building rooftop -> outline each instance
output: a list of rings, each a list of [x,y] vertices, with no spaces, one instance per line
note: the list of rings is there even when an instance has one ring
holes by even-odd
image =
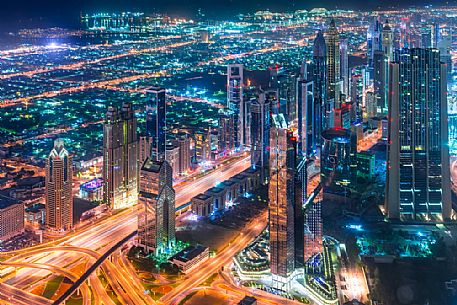
[[[26,212],[32,213],[36,213],[44,209],[45,209],[45,205],[43,204],[35,204],[31,206],[30,206],[25,209]]]
[[[4,209],[16,204],[20,204],[18,203],[20,202],[12,198],[6,196],[0,195],[0,209]]]
[[[182,262],[186,262],[190,261],[208,249],[208,248],[201,245],[198,245],[194,246],[190,246],[181,251],[172,257],[171,260],[175,259]]]
[[[157,161],[152,159],[148,157],[143,164],[141,168],[141,170],[158,173],[160,170],[164,162],[165,161]]]
[[[207,192],[212,193],[219,193],[224,191],[224,189],[222,188],[216,187],[214,187],[208,190],[207,191]]]
[[[226,186],[230,186],[229,187],[234,185],[238,182],[231,180],[234,178],[230,178],[230,179],[223,182],[222,181],[222,185]]]
[[[257,300],[256,298],[250,296],[246,296],[237,304],[240,305],[251,305],[256,304]]]
[[[195,198],[201,200],[206,200],[212,197],[208,195],[203,193],[201,193],[194,197]]]
[[[96,178],[94,179],[84,183],[80,186],[81,189],[92,190],[98,189],[102,187],[103,185],[103,180],[99,178]]]

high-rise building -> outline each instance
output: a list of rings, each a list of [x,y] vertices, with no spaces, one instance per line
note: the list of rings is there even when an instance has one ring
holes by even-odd
[[[109,205],[112,209],[119,209],[131,206],[137,203],[138,191],[138,149],[137,122],[134,116],[134,112],[130,103],[124,103],[121,110],[116,107],[109,107],[106,116],[104,127],[103,152],[103,173],[104,187],[103,194],[104,202]]]
[[[269,219],[270,241],[270,267],[273,278],[274,285],[279,289],[285,289],[289,282],[290,277],[302,263],[297,260],[303,257],[303,251],[300,256],[296,251],[297,247],[296,242],[299,238],[303,245],[303,222],[301,222],[301,230],[297,229],[297,222],[303,221],[301,194],[297,194],[296,172],[297,154],[296,146],[297,142],[291,130],[288,129],[286,121],[283,115],[272,115],[272,125],[270,131],[270,172],[269,195]],[[299,234],[298,238],[295,234]]]
[[[166,161],[168,162],[172,169],[172,175],[173,179],[178,177],[179,173],[179,155],[180,151],[179,146],[176,146],[172,144],[170,144],[166,146]]]
[[[397,219],[435,221],[445,220],[451,218],[450,162],[449,158],[446,77],[446,65],[440,62],[440,52],[436,49],[405,49],[397,51],[395,55],[395,60],[390,66],[389,93],[389,105],[388,162],[386,196],[386,209],[389,218]]]
[[[178,173],[181,175],[187,173],[190,167],[191,152],[190,151],[190,139],[188,135],[184,133],[185,134],[182,134],[178,135],[174,142],[174,143],[178,148],[179,146],[179,152]]]
[[[347,40],[346,39],[342,40],[341,39],[340,48],[340,67],[341,79],[343,83],[342,89],[342,93],[346,95],[347,96],[349,96],[349,74],[348,53],[348,49]]]
[[[0,241],[4,241],[24,232],[24,203],[11,199],[11,198],[0,195]]]
[[[70,230],[73,226],[73,205],[72,182],[73,175],[72,158],[64,146],[64,142],[61,138],[54,141],[54,146],[49,155],[46,161],[46,176],[45,181],[46,189],[45,193],[46,205],[46,223],[45,223],[47,230],[62,232]]]
[[[314,42],[313,50],[312,73],[312,78],[314,85],[314,101],[316,106],[320,108],[319,111],[319,118],[320,122],[317,133],[320,134],[322,130],[327,129],[327,119],[329,115],[330,107],[327,107],[327,100],[326,95],[327,91],[326,86],[326,67],[327,61],[326,57],[327,53],[326,44],[324,36],[320,30],[315,37]],[[320,138],[318,142],[320,144]]]
[[[235,121],[235,147],[246,146],[250,145],[249,136],[249,112],[248,101],[245,101],[243,92],[244,82],[244,66],[241,64],[229,64],[227,67],[227,106],[234,112],[236,120]]]
[[[314,90],[314,80],[309,80],[301,79],[298,81],[297,104],[297,113],[298,135],[298,147],[299,153],[307,157],[315,155],[320,138],[319,131],[320,133],[320,105],[316,104],[314,98],[315,97]]]
[[[382,32],[382,50],[387,58],[388,62],[392,61],[393,57],[393,32],[387,19],[386,22],[383,27]]]
[[[377,107],[377,112],[379,116],[387,115],[388,105],[388,75],[389,61],[387,55],[382,51],[376,51],[374,55],[374,77],[373,81],[374,93],[376,99]]]
[[[370,25],[367,34],[367,52],[368,68],[369,78],[373,80],[373,68],[374,52],[381,50],[381,39],[382,25],[380,21],[379,22],[379,17],[375,17],[373,21]]]
[[[322,253],[323,249],[323,233],[322,210],[322,201],[316,198],[307,205],[305,212],[305,229],[304,238],[305,242],[304,247],[304,261],[306,261],[314,255],[318,253]]]
[[[167,161],[158,161],[148,158],[144,163],[141,169],[140,178],[139,206],[138,221],[138,244],[146,253],[153,253],[156,255],[169,252],[171,248],[175,245],[175,192],[173,188],[172,175],[172,169]]]
[[[233,111],[229,109],[220,109],[218,115],[218,148],[219,152],[225,154],[223,155],[229,154],[234,151],[235,147],[235,116]]]
[[[195,135],[195,157],[197,162],[199,163],[203,162],[210,161],[211,157],[211,134],[209,129],[202,129],[204,130],[199,130],[195,132],[194,137]]]
[[[144,135],[139,137],[139,146],[138,144],[139,150],[139,169],[143,163],[147,158],[151,156],[152,141],[152,137]]]
[[[165,160],[166,144],[166,98],[165,89],[160,87],[151,87],[146,90],[147,99],[146,104],[146,135],[152,138],[151,154],[153,159],[161,161]]]
[[[340,59],[340,40],[338,31],[336,27],[334,19],[332,19],[328,31],[324,34],[326,45],[326,59],[327,61],[326,66],[327,70],[326,76],[327,84],[326,82],[327,95],[327,99],[333,99],[337,105],[339,101],[339,93],[336,88],[337,84],[341,79],[341,75],[340,68],[341,70]]]
[[[269,171],[269,156],[270,134],[270,124],[271,108],[270,103],[265,92],[261,91],[256,99],[251,100],[251,164],[252,168],[260,168],[261,176],[261,180],[264,184],[268,181]]]

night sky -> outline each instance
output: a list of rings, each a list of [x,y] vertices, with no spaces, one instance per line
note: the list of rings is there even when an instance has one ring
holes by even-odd
[[[437,5],[444,5],[448,3],[456,6],[457,0],[452,0],[448,2],[433,0],[346,0],[229,0],[0,0],[0,25],[9,28],[39,25],[71,27],[77,26],[80,12],[109,11],[120,11],[125,10],[150,12],[163,12],[172,15],[180,15],[192,17],[199,7],[210,18],[226,19],[240,12],[251,12],[262,9],[269,9],[275,11],[289,11],[299,9],[309,9],[314,7],[362,9],[371,9],[403,6],[432,4]]]

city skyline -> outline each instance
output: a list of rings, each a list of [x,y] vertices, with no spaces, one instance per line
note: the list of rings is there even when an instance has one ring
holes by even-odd
[[[44,18],[18,18],[17,29],[6,28],[0,44],[0,303],[7,305],[174,305],[209,304],[232,305],[371,305],[453,305],[457,299],[457,255],[455,250],[457,231],[457,43],[457,6],[417,6],[391,9],[375,1],[338,7],[336,2],[300,3],[194,1],[179,11],[174,0],[156,3],[115,1],[109,5],[103,0],[90,4],[84,0],[78,3],[46,2],[38,9],[31,3],[19,12]],[[3,7],[14,18],[14,4]],[[77,16],[77,26],[69,16]]]

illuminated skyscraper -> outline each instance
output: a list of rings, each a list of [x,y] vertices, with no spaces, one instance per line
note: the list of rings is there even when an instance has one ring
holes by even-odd
[[[173,188],[172,175],[172,169],[167,161],[158,161],[148,158],[144,163],[141,169],[140,176],[139,210],[138,219],[138,232],[139,246],[143,248],[145,252],[149,253],[153,252],[156,255],[163,253],[167,253],[175,244],[175,192]]]
[[[228,154],[234,151],[235,147],[235,115],[233,111],[229,109],[220,109],[218,115],[218,148],[220,153]]]
[[[297,104],[297,112],[298,134],[298,147],[299,153],[307,157],[311,157],[316,153],[320,135],[319,133],[320,129],[320,105],[317,104],[314,98],[314,82],[311,80],[301,79],[298,81]]]
[[[146,108],[146,132],[147,136],[152,137],[152,142],[151,155],[153,159],[161,161],[165,160],[166,144],[166,98],[165,89],[160,87],[152,87],[146,90],[147,97]]]
[[[388,58],[383,51],[376,51],[374,55],[374,78],[373,80],[374,92],[378,109],[377,112],[380,116],[387,114],[388,106],[387,107],[388,91],[388,73],[389,63]]]
[[[381,39],[382,25],[380,21],[379,22],[379,17],[375,17],[372,23],[370,24],[367,35],[367,52],[368,68],[369,78],[373,80],[373,69],[374,53],[382,49],[381,44]]]
[[[341,81],[340,50],[340,40],[338,31],[336,27],[334,19],[332,19],[328,30],[325,34],[326,50],[327,51],[326,56],[327,63],[326,66],[327,70],[326,77],[327,99],[333,99],[335,102],[335,104],[339,104],[339,92],[336,92],[338,84],[337,83]]]
[[[327,53],[325,38],[320,30],[315,37],[313,51],[312,74],[312,79],[314,83],[314,102],[316,106],[320,108],[318,117],[319,117],[320,122],[317,133],[320,134],[322,130],[328,128],[327,123],[327,119],[331,114],[331,108],[327,102],[326,94],[327,92],[326,85],[327,61],[326,57]],[[317,142],[320,143],[320,140]]]
[[[450,168],[449,161],[446,74],[446,65],[440,62],[440,52],[435,49],[404,49],[395,53],[395,60],[390,66],[389,89],[390,87],[389,104],[388,163],[386,197],[386,208],[389,218],[413,220],[445,220],[450,218],[451,214]]]
[[[347,40],[345,39],[341,41],[340,46],[340,69],[342,84],[342,93],[346,95],[347,97],[349,94],[349,72],[348,53],[348,49]]]
[[[270,124],[271,108],[269,100],[266,93],[261,91],[256,99],[251,100],[251,166],[255,168],[260,168],[261,176],[261,180],[264,184],[267,182],[269,173],[269,156],[270,134]]]
[[[235,123],[235,147],[246,146],[250,145],[249,135],[250,137],[249,127],[249,112],[248,101],[245,101],[243,94],[244,80],[243,74],[244,68],[242,64],[229,64],[227,67],[227,106],[234,112],[236,120]]]
[[[178,169],[178,173],[182,175],[188,171],[190,167],[191,152],[190,151],[190,137],[186,134],[180,134],[174,142],[175,145],[179,147],[179,156]]]
[[[46,205],[46,226],[47,230],[61,232],[70,230],[73,226],[73,205],[72,182],[72,158],[68,152],[64,147],[64,143],[62,139],[58,139],[54,141],[54,146],[49,155],[46,161],[46,175],[45,179],[46,189],[45,193]]]
[[[295,270],[303,265],[302,259],[303,257],[303,219],[301,194],[296,191],[297,183],[296,173],[297,153],[296,146],[297,142],[291,130],[287,128],[286,120],[282,114],[272,116],[272,125],[270,131],[270,173],[269,196],[269,219],[270,241],[270,267],[273,277],[274,285],[279,289],[286,289],[291,276]],[[299,245],[295,244],[298,240],[302,243]],[[301,249],[301,253],[297,253],[296,249]]]
[[[103,194],[104,202],[109,205],[112,209],[119,209],[131,206],[137,203],[138,173],[139,144],[137,134],[137,122],[134,116],[134,112],[130,103],[124,103],[120,112],[117,107],[109,107],[106,115],[106,119],[104,124],[103,165],[103,172],[104,186]]]
[[[392,29],[389,24],[388,20],[386,20],[386,22],[382,30],[382,50],[386,56],[388,61],[392,61],[393,57],[393,33]]]

